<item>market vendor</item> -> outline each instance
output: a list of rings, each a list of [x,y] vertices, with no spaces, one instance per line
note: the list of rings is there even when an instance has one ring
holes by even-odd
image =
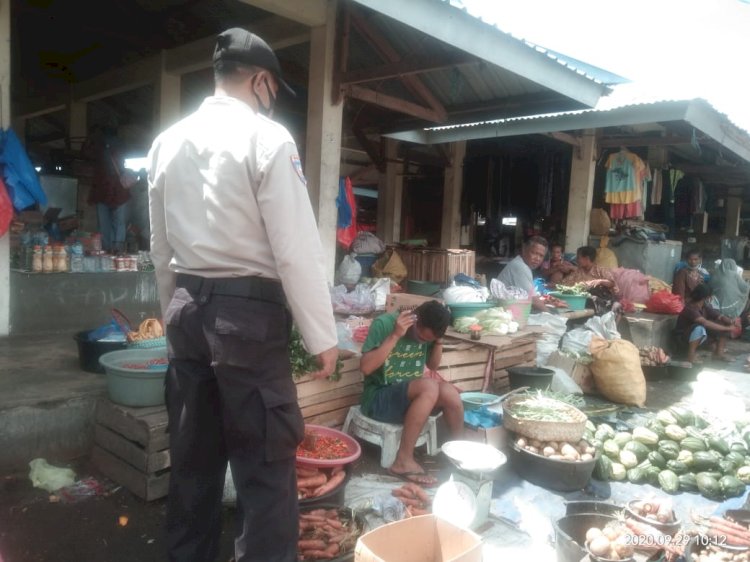
[[[602,314],[615,309],[620,292],[616,282],[610,270],[596,265],[596,248],[589,246],[578,247],[576,258],[577,267],[563,278],[560,285],[569,286],[582,285],[588,291],[595,310],[597,314]]]
[[[687,253],[686,260],[686,265],[680,268],[674,275],[672,289],[673,294],[679,295],[686,304],[694,289],[700,284],[704,283],[707,273],[702,267],[702,255],[696,248]]]
[[[743,326],[748,326],[748,315],[750,304],[747,299],[750,294],[750,283],[744,280],[735,260],[725,257],[717,267],[713,274],[709,283],[717,302],[717,310],[722,314],[730,318],[740,318]]]
[[[525,291],[532,298],[532,306],[535,310],[545,311],[547,302],[535,293],[532,270],[539,268],[547,254],[547,241],[539,236],[532,236],[523,245],[521,254],[517,256],[507,264],[497,277],[504,285],[519,288]],[[556,305],[563,303],[552,303]]]
[[[589,290],[600,287],[606,289],[614,296],[619,295],[619,289],[610,271],[595,264],[596,256],[596,248],[589,246],[578,247],[576,258],[577,267],[571,272],[564,277],[560,284],[567,286],[572,286],[580,283],[586,286]]]
[[[564,250],[562,244],[552,244],[550,247],[550,258],[542,263],[540,273],[550,287],[553,288],[562,281],[565,275],[572,273],[575,269],[575,265],[564,259]]]
[[[675,330],[676,341],[678,352],[687,353],[687,360],[696,364],[702,363],[697,359],[697,348],[707,341],[711,343],[713,350],[712,359],[727,362],[732,361],[725,353],[726,338],[738,329],[734,320],[721,314],[705,302],[713,295],[710,286],[701,282],[690,294],[685,306],[677,319]]]
[[[364,376],[364,388],[361,400],[362,411],[365,415],[381,422],[404,424],[399,448],[394,462],[388,470],[391,475],[424,486],[434,486],[438,481],[426,472],[414,458],[414,449],[421,430],[434,410],[441,410],[453,439],[460,439],[463,434],[463,405],[458,392],[451,383],[423,377],[426,368],[436,370],[442,359],[442,338],[451,320],[449,309],[436,301],[427,301],[412,311],[384,313],[373,321],[363,346],[360,368]]]

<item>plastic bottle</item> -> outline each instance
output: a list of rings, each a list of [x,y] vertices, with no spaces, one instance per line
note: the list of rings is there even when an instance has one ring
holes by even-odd
[[[35,245],[33,249],[32,262],[32,272],[43,272],[43,254],[41,246]]]
[[[83,272],[83,247],[80,242],[76,242],[71,246],[70,267],[70,271],[75,273],[79,273]]]
[[[69,268],[68,261],[68,257],[64,245],[59,245],[55,247],[54,260],[54,272],[67,272]]]
[[[45,245],[43,252],[43,260],[42,271],[45,273],[52,273],[54,270],[54,252],[51,245]]]
[[[92,253],[95,252],[102,252],[102,239],[100,233],[94,233],[91,237],[91,249]]]

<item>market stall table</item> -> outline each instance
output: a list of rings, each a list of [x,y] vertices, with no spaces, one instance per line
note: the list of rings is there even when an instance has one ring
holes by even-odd
[[[469,334],[458,333],[452,326],[447,329],[443,358],[439,371],[445,380],[456,383],[462,391],[480,390],[484,392],[491,389],[498,393],[504,392],[509,386],[507,368],[519,366],[531,366],[535,364],[537,340],[543,329],[538,326],[526,326],[514,334],[502,335],[483,334],[480,340],[473,340]]]

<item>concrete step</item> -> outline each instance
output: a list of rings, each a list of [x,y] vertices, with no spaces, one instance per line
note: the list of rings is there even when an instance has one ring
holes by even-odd
[[[96,399],[106,394],[105,376],[85,372],[79,369],[77,346],[71,334],[46,334],[30,336],[12,336],[0,338],[0,452],[0,470],[24,469],[32,458],[41,457],[59,461],[90,454],[93,442],[93,424]]]

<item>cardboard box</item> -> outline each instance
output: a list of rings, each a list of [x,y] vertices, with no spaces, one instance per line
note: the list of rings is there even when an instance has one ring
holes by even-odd
[[[464,438],[470,441],[474,441],[490,445],[501,451],[505,451],[509,439],[507,430],[501,425],[489,428],[475,427],[469,425],[465,425],[464,430]]]
[[[545,366],[556,367],[565,371],[582,390],[585,394],[596,394],[596,389],[593,374],[590,369],[589,365],[580,363],[573,358],[560,353],[559,351],[554,351],[547,359]]]
[[[401,311],[408,310],[413,310],[423,303],[428,301],[435,300],[442,303],[442,299],[406,293],[393,293],[387,296],[385,311],[389,313],[395,310]]]
[[[355,545],[354,562],[416,562],[420,561],[431,562],[482,562],[482,545],[480,536],[473,532],[458,527],[433,515],[425,515],[406,519],[384,525],[361,536]]]

